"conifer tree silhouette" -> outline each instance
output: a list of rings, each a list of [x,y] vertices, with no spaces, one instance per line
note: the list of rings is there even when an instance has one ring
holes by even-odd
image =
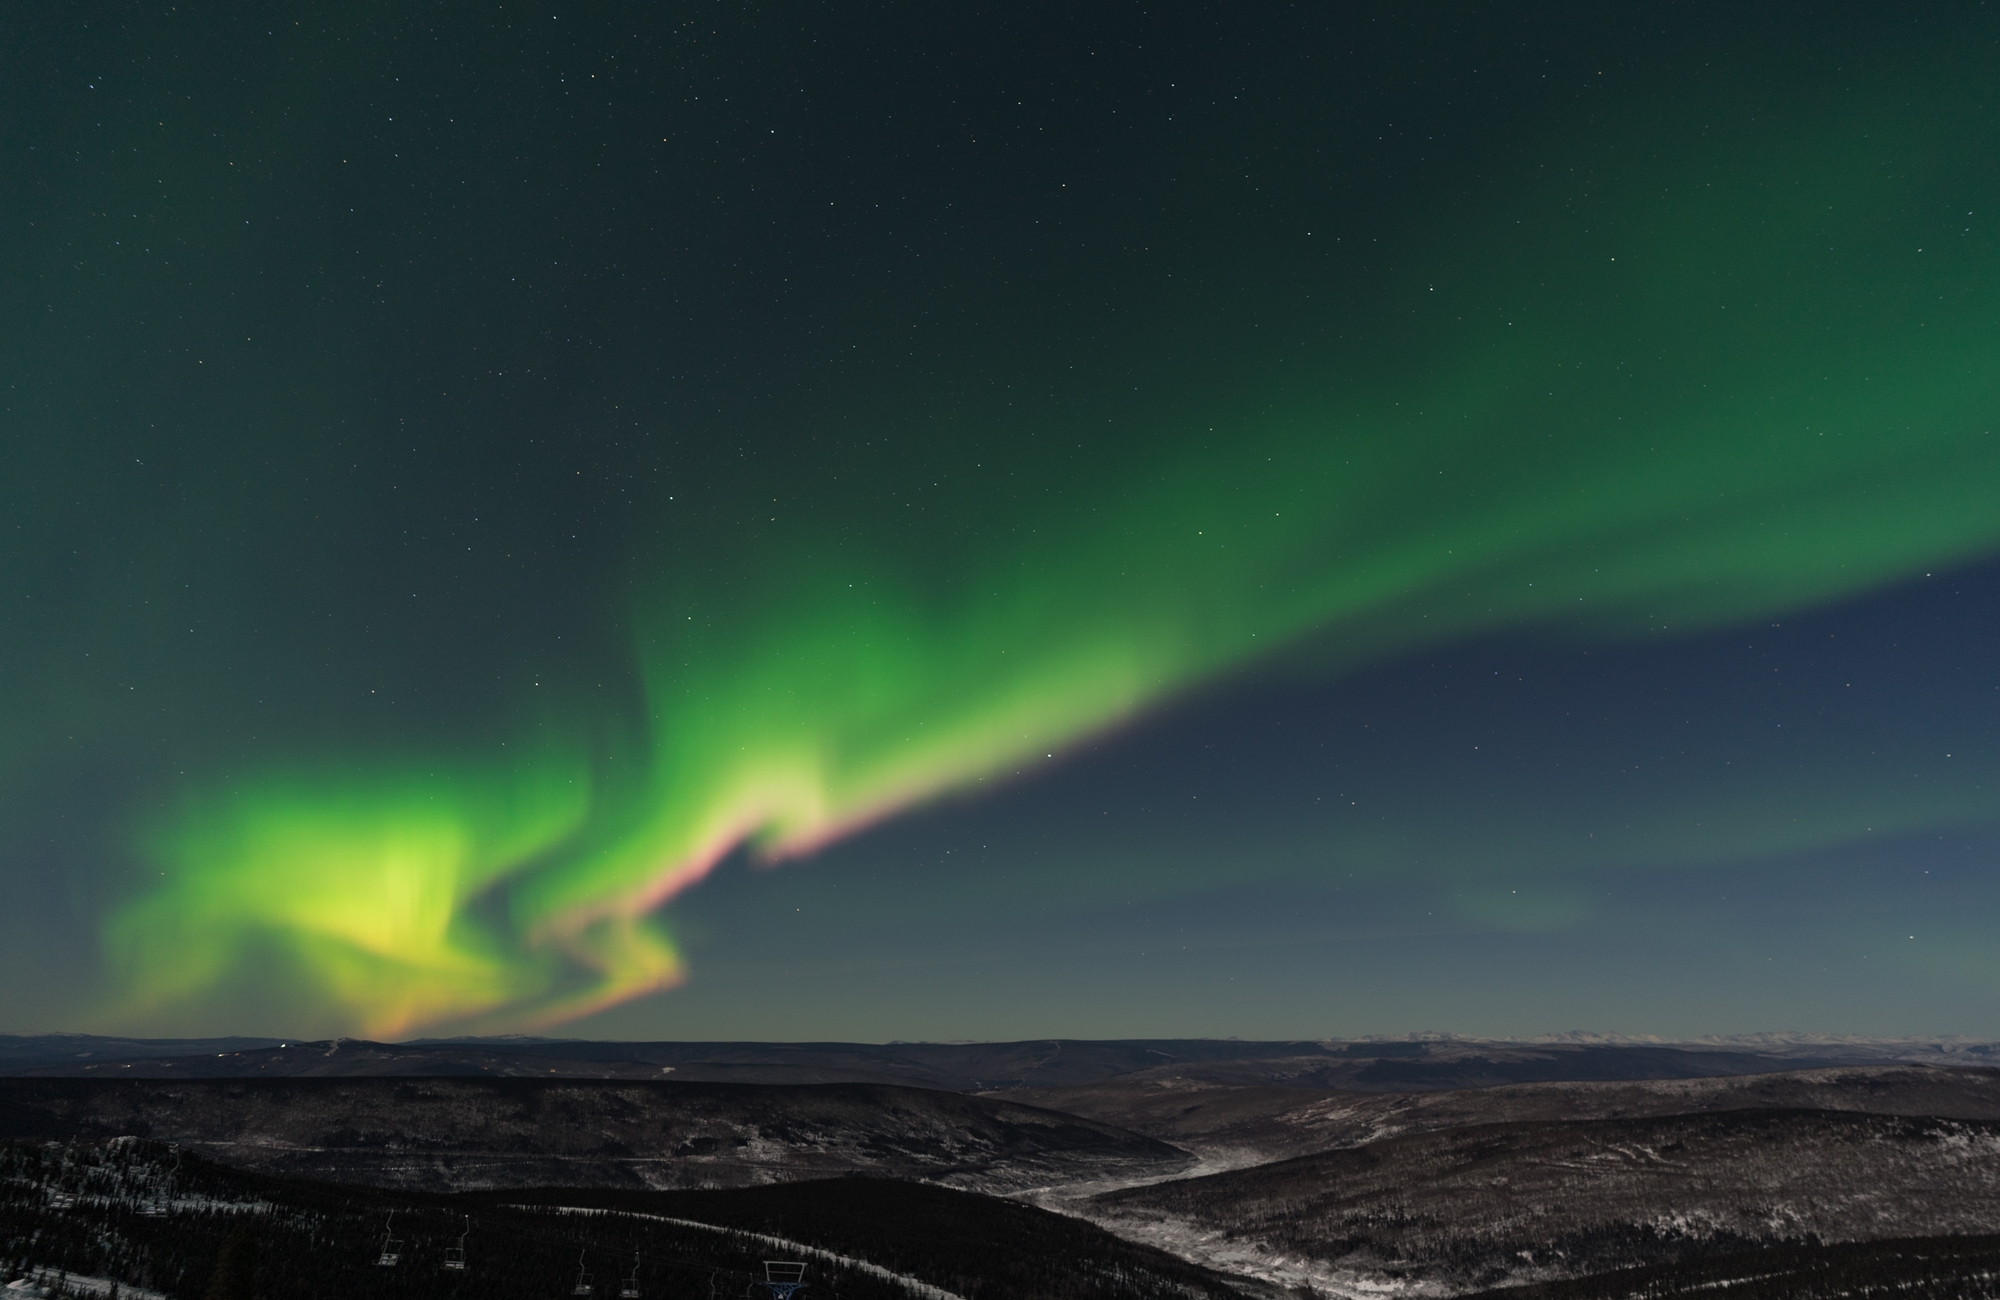
[[[205,1300],[255,1300],[256,1241],[249,1227],[238,1227],[227,1240],[219,1254],[216,1266],[205,1294]]]

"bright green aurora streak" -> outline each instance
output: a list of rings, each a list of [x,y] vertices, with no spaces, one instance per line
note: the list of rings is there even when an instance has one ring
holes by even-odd
[[[647,700],[645,776],[611,783],[582,756],[546,750],[509,767],[468,759],[280,773],[193,795],[144,841],[162,869],[158,887],[115,914],[105,936],[126,988],[115,1015],[200,996],[280,957],[326,1014],[376,1036],[441,1022],[488,1027],[555,1023],[680,981],[683,962],[652,913],[744,843],[771,860],[797,855],[914,804],[997,778],[1203,682],[1280,652],[1345,666],[1424,642],[1530,623],[1601,635],[1692,629],[1827,600],[1987,551],[2000,541],[2000,244],[1959,234],[1960,214],[1998,199],[1985,137],[1903,107],[1893,122],[1830,121],[1670,163],[1635,141],[1624,180],[1524,194],[1517,206],[1421,233],[1381,328],[1414,358],[1403,376],[1338,372],[1160,417],[1155,455],[1096,496],[1094,510],[1004,533],[977,548],[942,595],[890,550],[799,546],[750,570],[734,622],[686,616],[687,574],[641,575],[630,626]],[[1531,218],[1575,199],[1602,216],[1557,227]]]

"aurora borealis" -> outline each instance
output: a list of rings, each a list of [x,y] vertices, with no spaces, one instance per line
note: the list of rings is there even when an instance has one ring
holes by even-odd
[[[0,828],[15,1025],[390,1034],[578,1025],[663,1036],[854,1036],[1384,1030],[1376,1015],[1462,1016],[1467,1031],[1554,1029],[1548,987],[1647,988],[1633,1014],[1689,1030],[1716,1006],[1705,980],[1773,938],[1750,1026],[2000,1033],[1991,938],[2000,527],[2000,124],[1990,91],[2000,18],[1968,7],[1517,13],[1478,4],[1411,13],[871,11],[703,6],[409,12],[369,5],[318,9],[285,32],[194,9],[28,7],[7,55],[7,475]],[[1165,984],[1136,981],[1168,918],[1193,937]],[[1892,958],[1868,928],[1894,897],[1919,909]],[[1422,976],[1363,972],[1383,942]]]

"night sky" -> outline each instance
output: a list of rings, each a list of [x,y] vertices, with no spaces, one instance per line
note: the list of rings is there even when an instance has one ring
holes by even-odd
[[[1991,4],[1299,5],[352,4],[15,4],[0,15],[0,967],[0,1029],[375,1035],[515,1031],[654,1038],[1006,1038],[1041,1036],[1827,1032],[2000,1034],[2000,9]]]

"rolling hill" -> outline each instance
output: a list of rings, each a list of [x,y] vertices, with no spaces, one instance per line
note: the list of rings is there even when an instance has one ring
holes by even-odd
[[[1274,1280],[1344,1287],[1421,1285],[1459,1291],[1676,1262],[1750,1247],[1989,1231],[2000,1218],[2000,1124],[1813,1110],[1763,1109],[1625,1119],[1477,1125],[1426,1132],[1235,1171],[1109,1192],[1086,1203],[1093,1218],[1121,1233],[1222,1268]]]
[[[437,1191],[549,1185],[651,1188],[731,1186],[863,1172],[993,1190],[1104,1178],[1135,1179],[1170,1176],[1193,1162],[1176,1147],[1101,1123],[995,1098],[872,1084],[774,1085],[485,1078],[196,1080],[0,1079],[0,1139],[102,1138],[127,1135],[177,1143],[237,1167],[271,1173]]]

